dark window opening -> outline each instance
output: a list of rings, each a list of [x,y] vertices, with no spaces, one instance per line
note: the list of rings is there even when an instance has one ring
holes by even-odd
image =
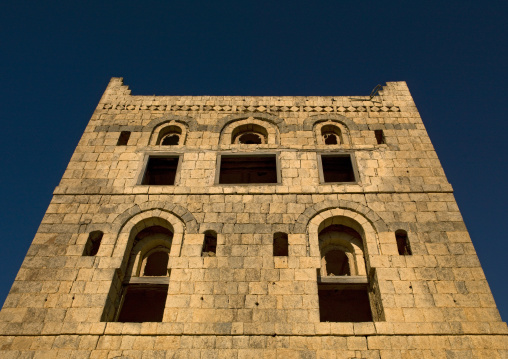
[[[395,233],[396,240],[397,244],[397,247],[399,255],[412,255],[412,253],[409,242],[407,234],[407,232],[403,230],[397,230]]]
[[[153,253],[147,258],[143,274],[145,276],[166,276],[168,273],[168,266],[169,256],[167,252],[162,251],[158,251]]]
[[[326,133],[328,134],[324,134],[323,137],[326,145],[333,145],[338,144],[337,137],[335,134],[331,133]]]
[[[180,137],[182,134],[182,129],[178,126],[172,125],[164,127],[160,130],[158,135],[157,138],[156,145],[178,145],[180,142]],[[171,142],[169,143],[164,143],[165,140]],[[171,137],[176,136],[176,139]],[[176,143],[173,142],[176,141]]]
[[[385,144],[385,139],[383,130],[375,130],[375,135],[377,142],[377,144]]]
[[[368,322],[373,321],[368,292],[365,288],[351,289],[347,289],[333,288],[327,285],[319,285],[318,290],[320,317],[320,322]]]
[[[273,243],[273,256],[288,256],[289,245],[288,242],[288,236],[286,233],[278,232],[274,234]]]
[[[261,144],[262,142],[260,135],[253,133],[247,133],[240,136],[238,141],[242,144]]]
[[[219,184],[248,184],[277,183],[277,175],[276,156],[274,155],[237,156],[231,155],[222,155],[221,159],[219,180]]]
[[[179,143],[179,139],[180,139],[179,135],[173,134],[175,135],[169,135],[163,138],[161,145],[167,146],[171,146],[178,145]]]
[[[168,285],[129,285],[125,290],[123,305],[119,314],[118,322],[162,322],[168,289]]]
[[[350,269],[348,257],[344,251],[336,249],[328,251],[325,255],[326,269],[327,275],[342,276],[346,276],[350,275]]]
[[[84,249],[83,256],[94,256],[98,253],[103,235],[103,231],[94,231],[89,234],[89,236],[87,242]]]
[[[126,131],[122,131],[118,139],[117,146],[126,146],[130,137],[131,133],[132,132]]]
[[[178,157],[150,157],[148,161],[145,173],[142,182],[143,185],[174,185],[179,159]]]
[[[333,125],[324,125],[321,129],[321,135],[326,145],[336,145],[341,143],[341,131],[337,126]]]
[[[202,256],[207,257],[215,257],[216,255],[217,239],[217,234],[213,231],[206,231],[203,245]]]
[[[324,182],[355,182],[355,176],[351,158],[350,156],[328,155],[321,155],[322,170]]]
[[[253,124],[246,124],[237,127],[232,131],[231,138],[231,143],[254,144],[261,144],[266,143],[268,138],[268,134],[267,130],[263,127],[259,125]]]

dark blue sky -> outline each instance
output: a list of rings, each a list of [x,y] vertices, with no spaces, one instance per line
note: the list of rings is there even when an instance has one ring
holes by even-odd
[[[508,4],[504,1],[420,1],[361,1],[82,1],[17,1],[0,4],[0,112],[3,137],[1,142],[0,231],[0,304],[4,300],[70,157],[110,77],[120,75],[137,95],[368,95],[375,85],[389,81],[406,80],[451,184],[503,318],[508,319],[508,289],[503,263],[507,262],[508,238],[503,226],[508,222],[507,158],[508,34]]]

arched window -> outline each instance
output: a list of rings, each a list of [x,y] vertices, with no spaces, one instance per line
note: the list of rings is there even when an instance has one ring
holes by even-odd
[[[363,253],[363,246],[360,234],[353,229],[344,225],[332,224],[320,231],[319,236],[320,251],[322,259],[322,263],[320,272],[321,276],[340,276],[351,275],[355,276],[362,275],[366,275],[365,264]]]
[[[173,146],[181,144],[180,142],[182,134],[182,130],[179,126],[171,125],[165,127],[160,130],[158,136],[156,144],[163,146]]]
[[[238,139],[238,143],[243,144],[262,144],[263,140],[262,136],[258,133],[252,132],[249,132],[239,135]]]
[[[412,253],[409,242],[407,232],[403,230],[397,230],[395,233],[397,247],[399,255],[412,255]]]
[[[217,241],[217,235],[215,231],[210,230],[205,232],[205,236],[203,245],[202,256],[205,257],[215,257],[216,255]]]
[[[317,145],[323,146],[321,145],[330,146],[340,146],[346,148],[350,146],[351,142],[349,130],[345,123],[340,121],[337,121],[332,118],[327,119],[323,117],[322,119],[318,119],[313,125],[313,130]],[[347,123],[350,120],[345,119]]]
[[[94,231],[89,234],[88,239],[83,252],[83,256],[93,256],[97,255],[103,236],[103,232],[101,231]]]
[[[232,132],[231,143],[236,144],[267,144],[268,134],[267,130],[263,127],[259,125],[253,124],[246,124],[236,127]]]
[[[325,125],[321,127],[321,135],[323,139],[324,144],[329,145],[334,145],[341,144],[343,143],[342,138],[341,130],[336,126],[332,125]]]
[[[169,253],[165,251],[155,251],[147,256],[145,259],[143,274],[143,276],[165,276],[169,273],[167,268],[169,259]]]
[[[162,140],[161,145],[166,146],[171,146],[178,145],[179,143],[180,138],[179,134],[167,134]]]
[[[171,248],[173,233],[170,229],[162,225],[152,225],[141,230],[133,237],[132,248],[127,268],[128,273],[132,276],[124,282],[121,306],[117,316],[117,322],[162,322],[168,289],[169,280],[162,280],[165,278],[151,278],[155,277],[169,277],[168,267],[169,255]]]
[[[273,256],[288,256],[289,247],[288,240],[288,235],[282,232],[278,232],[274,234],[273,239]]]
[[[363,243],[362,236],[354,229],[345,225],[334,223],[341,222],[331,220],[331,224],[320,230],[318,238],[321,257],[321,266],[318,279],[318,289],[320,316],[320,322],[359,322],[372,321],[372,314],[368,290],[368,283],[363,252]]]
[[[326,264],[326,274],[331,275],[338,276],[351,275],[350,267],[349,264],[349,260],[346,254],[343,250],[337,248],[333,248],[325,253],[324,257]]]

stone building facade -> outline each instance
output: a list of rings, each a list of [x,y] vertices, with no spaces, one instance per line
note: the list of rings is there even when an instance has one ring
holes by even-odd
[[[0,314],[0,357],[5,358],[333,358],[508,358],[508,328],[501,319],[448,182],[405,82],[389,82],[373,97],[133,96],[121,78],[113,78],[96,108],[55,193]]]

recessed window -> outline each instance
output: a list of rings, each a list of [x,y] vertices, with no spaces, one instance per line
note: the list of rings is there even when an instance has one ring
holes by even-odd
[[[352,161],[351,156],[347,154],[343,155],[324,155],[324,154],[320,156],[321,158],[321,168],[322,182],[356,182],[355,172]]]
[[[318,285],[318,291],[320,314],[320,322],[370,322],[373,320],[368,293],[365,288],[360,288],[348,289],[347,286],[329,286]]]
[[[84,249],[83,256],[94,256],[97,254],[100,247],[101,241],[103,237],[103,232],[101,231],[94,231],[89,234],[89,236],[87,242]]]
[[[407,234],[407,232],[403,230],[397,230],[395,233],[397,247],[399,255],[412,255],[412,253],[409,242]]]
[[[163,146],[174,146],[179,145],[181,140],[182,134],[182,129],[178,126],[170,125],[172,126],[167,126],[160,130],[159,135],[158,133],[156,144]]]
[[[141,185],[174,185],[177,170],[179,161],[179,156],[168,156],[166,157],[149,157],[145,172],[142,181]]]
[[[321,128],[321,134],[323,138],[324,143],[327,145],[334,145],[341,144],[342,142],[340,129],[336,126],[332,125],[326,125]]]
[[[168,269],[169,253],[166,251],[155,251],[149,255],[146,259],[146,264],[143,272],[143,276],[166,276],[168,273]]]
[[[349,263],[349,260],[344,250],[334,248],[328,251],[327,251],[323,258],[326,264],[326,271],[327,275],[340,276],[347,276],[351,275]]]
[[[377,142],[377,144],[385,144],[385,139],[383,130],[375,130],[375,135]]]
[[[263,144],[267,143],[268,135],[267,130],[263,127],[259,125],[253,124],[246,124],[236,127],[232,132],[232,143],[237,144]]]
[[[255,184],[278,183],[276,154],[270,154],[268,155],[224,155],[220,156],[220,161],[219,184]]]
[[[130,285],[124,288],[123,302],[117,322],[162,322],[167,295],[168,289],[168,285],[152,285],[148,286],[144,285]]]
[[[354,228],[339,224],[333,224],[334,218],[331,224],[321,230],[318,237],[321,257],[321,267],[318,271],[318,290],[320,317],[320,322],[357,322],[372,321],[372,315],[368,290],[368,280],[366,274],[365,261],[363,251],[363,238]],[[341,221],[341,217],[336,217],[335,222]]]
[[[115,321],[124,322],[161,322],[163,318],[170,276],[169,259],[174,231],[172,225],[164,219],[159,217],[148,216],[132,228],[127,245],[128,249],[125,253],[122,269],[117,271],[113,279],[101,320],[105,322]]]
[[[206,231],[203,245],[202,256],[205,257],[215,257],[216,255],[217,239],[217,235],[215,231]]]
[[[256,133],[245,133],[241,135],[240,135],[238,139],[238,142],[241,144],[262,144],[262,138],[260,134]]]
[[[278,232],[274,234],[273,241],[273,256],[288,256],[289,245],[288,244],[288,236],[286,233]]]
[[[128,143],[129,137],[130,139],[131,132],[127,131],[122,131],[120,134],[120,135],[117,142],[117,146],[126,146]]]
[[[172,134],[168,135],[162,139],[161,145],[166,146],[172,146],[177,145],[179,144],[180,136],[176,134]]]

